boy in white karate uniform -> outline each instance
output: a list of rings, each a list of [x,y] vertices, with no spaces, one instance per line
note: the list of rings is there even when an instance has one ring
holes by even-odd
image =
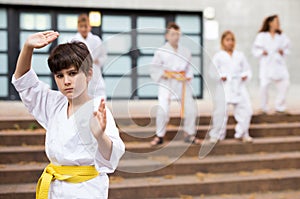
[[[88,84],[92,75],[92,59],[85,44],[81,42],[77,42],[62,44],[53,49],[48,59],[48,64],[58,87],[59,91],[49,90],[49,86],[40,81],[31,67],[31,59],[34,48],[41,48],[49,44],[59,36],[58,32],[50,31],[46,31],[33,34],[28,37],[19,55],[15,72],[13,76],[12,81],[23,102],[30,112],[36,119],[46,130],[46,135],[45,146],[46,154],[51,163],[47,166],[38,182],[36,195],[38,199],[59,199],[82,198],[105,199],[108,197],[108,191],[109,181],[107,173],[112,173],[116,168],[121,157],[125,150],[124,144],[120,138],[112,115],[106,106],[103,99],[97,98],[91,99],[88,94]]]
[[[237,122],[234,138],[243,140],[245,142],[251,142],[252,140],[248,132],[252,113],[252,109],[249,96],[245,86],[246,81],[250,79],[252,75],[250,67],[243,53],[236,50],[234,50],[235,44],[235,39],[234,34],[230,31],[226,31],[222,34],[221,41],[222,50],[214,55],[210,73],[212,77],[217,83],[215,95],[215,104],[213,116],[213,126],[209,133],[210,137],[210,142],[215,143],[219,140],[225,139],[226,135],[226,126],[228,118],[228,105],[234,105],[234,116]]]
[[[275,83],[277,90],[277,95],[275,103],[275,109],[277,113],[284,113],[286,109],[286,97],[289,85],[289,75],[285,61],[285,57],[289,52],[289,48],[290,42],[287,36],[280,31],[279,19],[277,15],[273,15],[266,18],[263,23],[262,27],[255,39],[253,46],[252,52],[254,56],[259,58],[259,74],[260,84],[261,106],[261,110],[264,115],[269,111],[267,104],[268,104],[268,88],[271,83]]]
[[[167,43],[155,52],[150,71],[151,77],[159,86],[158,95],[159,107],[157,111],[156,124],[156,135],[150,144],[152,147],[163,143],[163,138],[166,132],[166,127],[169,120],[169,115],[170,101],[174,99],[177,100],[181,100],[181,116],[184,117],[184,129],[185,142],[200,144],[200,140],[195,137],[195,125],[197,114],[197,108],[192,95],[191,81],[193,77],[193,73],[190,62],[191,60],[191,52],[183,46],[179,45],[180,34],[180,29],[178,25],[172,22],[168,24],[166,35]]]
[[[105,85],[104,80],[102,76],[102,67],[104,66],[105,62],[107,59],[107,54],[106,49],[105,49],[101,39],[98,36],[91,33],[91,28],[89,18],[87,14],[81,14],[78,18],[78,24],[77,29],[78,31],[73,39],[73,40],[77,40],[82,42],[86,44],[91,54],[93,61],[93,76],[89,83],[88,92],[89,96],[97,97],[102,96],[100,97],[106,98]]]

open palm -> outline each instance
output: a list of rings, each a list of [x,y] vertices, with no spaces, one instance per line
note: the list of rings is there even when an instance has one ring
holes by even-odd
[[[58,38],[59,34],[58,32],[52,31],[46,31],[42,32],[39,32],[29,36],[27,40],[27,45],[33,48],[41,48],[47,45],[52,42],[56,39]]]
[[[94,112],[93,117],[91,120],[90,125],[90,127],[94,136],[97,140],[103,135],[106,128],[106,111],[104,99],[102,99],[98,108],[96,112]]]

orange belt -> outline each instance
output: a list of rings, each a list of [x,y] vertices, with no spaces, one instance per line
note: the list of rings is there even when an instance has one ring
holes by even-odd
[[[180,72],[174,71],[166,71],[165,69],[164,74],[164,76],[169,79],[175,79],[179,81],[182,81],[182,87],[181,104],[181,110],[180,114],[182,119],[184,116],[184,108],[185,98],[186,86],[186,82],[188,79],[187,80],[185,71],[178,71]]]

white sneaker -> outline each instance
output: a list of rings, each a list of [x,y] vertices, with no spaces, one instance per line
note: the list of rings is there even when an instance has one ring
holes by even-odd
[[[246,143],[252,143],[253,142],[253,138],[249,136],[246,136],[242,138],[242,141]]]
[[[209,142],[212,144],[216,144],[218,142],[218,138],[212,137],[210,137]]]

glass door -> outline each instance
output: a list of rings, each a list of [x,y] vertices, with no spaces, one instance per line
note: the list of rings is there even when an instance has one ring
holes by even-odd
[[[138,57],[137,55],[136,60],[136,75],[137,77],[136,96],[141,99],[146,98],[156,98],[158,90],[156,84],[150,77],[149,71],[152,59],[156,50],[160,47],[164,45],[165,41],[165,29],[167,22],[167,16],[147,16],[143,15],[136,17],[136,47],[139,51]]]
[[[19,51],[22,48],[26,40],[29,35],[37,32],[47,30],[51,30],[52,28],[52,20],[51,15],[50,13],[40,12],[21,12],[19,18],[20,22],[19,45]],[[51,87],[53,83],[52,75],[47,63],[47,60],[51,49],[50,48],[53,44],[40,49],[35,49],[33,54],[32,61],[32,67],[39,77],[39,79],[47,84]]]
[[[9,84],[10,80],[8,76],[8,32],[7,27],[8,29],[7,20],[7,10],[3,8],[0,8],[0,55],[0,98],[7,98],[9,95]]]
[[[151,80],[149,70],[152,59],[155,51],[165,43],[165,27],[169,21],[175,21],[181,27],[183,34],[181,41],[182,44],[191,50],[193,55],[192,64],[194,70],[195,78],[193,81],[194,95],[199,98],[202,96],[202,84],[201,75],[202,71],[201,48],[202,41],[201,24],[201,15],[160,13],[158,14],[152,14],[144,13],[117,15],[113,13],[108,13],[104,12],[102,22],[102,38],[107,49],[109,58],[103,70],[103,74],[106,84],[106,90],[108,98],[125,99],[153,99],[157,97],[157,85]]]

